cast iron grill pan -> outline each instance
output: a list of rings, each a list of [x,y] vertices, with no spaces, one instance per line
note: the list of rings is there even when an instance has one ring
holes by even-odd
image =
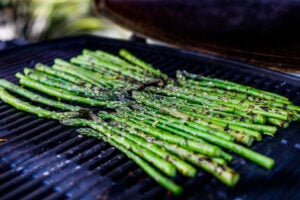
[[[73,128],[66,127],[53,120],[47,120],[19,111],[0,101],[0,138],[8,138],[7,142],[0,143],[0,199],[126,199],[240,199],[300,199],[299,189],[300,169],[299,149],[300,143],[300,122],[292,123],[288,129],[280,129],[274,138],[266,137],[260,142],[254,145],[253,149],[275,159],[277,164],[274,169],[269,171],[255,164],[240,157],[235,157],[231,166],[240,173],[241,179],[237,186],[231,189],[222,184],[210,175],[200,170],[196,178],[188,179],[179,175],[174,180],[184,186],[184,193],[179,196],[174,196],[162,188],[150,178],[133,162],[113,147],[102,141],[90,137],[78,135]],[[80,53],[83,48],[100,49],[116,54],[123,46],[173,77],[177,69],[182,69],[195,73],[228,80],[263,89],[289,97],[293,102],[299,105],[300,99],[300,79],[280,73],[205,55],[139,43],[107,39],[91,36],[71,37],[37,44],[29,45],[0,52],[0,77],[16,82],[15,73],[27,66],[32,67],[38,62],[51,65],[56,57],[67,59]]]

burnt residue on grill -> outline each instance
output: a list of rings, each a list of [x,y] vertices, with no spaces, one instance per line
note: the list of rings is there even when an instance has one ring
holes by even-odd
[[[149,177],[133,162],[113,147],[102,141],[85,136],[78,135],[75,129],[63,126],[56,121],[43,119],[16,110],[0,101],[0,137],[8,140],[0,143],[0,199],[126,199],[224,199],[300,199],[299,189],[300,169],[299,149],[300,139],[299,133],[300,123],[292,123],[288,129],[280,129],[274,138],[268,137],[253,146],[253,149],[275,159],[277,164],[273,170],[266,170],[240,157],[235,157],[231,166],[240,173],[241,179],[235,188],[229,188],[225,186],[210,175],[200,170],[195,178],[190,179],[179,175],[174,180],[184,186],[184,193],[177,197],[165,190]],[[89,36],[80,37],[61,39],[40,44],[36,44],[0,52],[0,77],[16,82],[15,73],[21,71],[25,67],[34,67],[35,63],[40,62],[51,65],[56,57],[67,59],[80,53],[83,48],[100,49],[116,54],[121,47],[126,48],[173,77],[178,68],[202,75],[220,78],[281,94],[288,97],[295,103],[300,102],[300,79],[294,77],[271,71],[210,56],[138,43],[112,40]]]

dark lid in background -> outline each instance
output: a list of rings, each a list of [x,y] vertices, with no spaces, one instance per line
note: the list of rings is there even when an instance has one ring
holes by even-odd
[[[283,71],[300,72],[300,1],[290,0],[279,1],[277,0],[246,0],[242,1],[234,0],[187,0],[95,0],[95,5],[99,13],[103,14],[115,22],[141,35],[169,43],[176,47],[200,52],[250,63],[265,67],[272,68]]]

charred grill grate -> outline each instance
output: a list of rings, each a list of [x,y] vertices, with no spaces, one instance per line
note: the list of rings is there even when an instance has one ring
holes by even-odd
[[[131,161],[114,148],[104,142],[84,136],[80,136],[71,128],[65,127],[54,121],[42,119],[16,110],[0,101],[0,138],[8,138],[7,142],[0,143],[0,199],[93,199],[97,198],[122,199],[128,198],[141,199],[167,198],[176,199],[252,199],[256,198],[263,199],[300,199],[299,188],[300,165],[299,152],[300,138],[299,134],[300,123],[293,123],[288,129],[280,130],[274,138],[266,138],[261,142],[252,148],[276,159],[277,165],[273,170],[268,171],[237,156],[232,165],[241,175],[241,182],[233,189],[227,188],[209,175],[200,171],[195,179],[187,179],[181,176],[176,177],[176,181],[184,185],[184,192],[179,198],[169,194],[159,186]],[[83,48],[102,49],[114,53],[121,47],[125,47],[170,75],[174,75],[176,69],[184,69],[192,72],[233,81],[278,93],[287,96],[298,105],[300,101],[300,79],[274,72],[220,59],[213,59],[209,56],[131,42],[111,40],[89,36],[83,36],[74,38],[62,39],[0,52],[0,77],[16,82],[14,74],[26,66],[33,67],[36,62],[51,64],[54,57],[69,58],[80,53]]]

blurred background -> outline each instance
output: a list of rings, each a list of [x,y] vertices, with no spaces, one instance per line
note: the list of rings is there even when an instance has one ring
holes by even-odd
[[[5,41],[10,41],[16,39],[18,43],[27,42],[36,42],[54,38],[88,33],[98,35],[124,39],[129,37],[131,33],[96,15],[93,9],[92,0],[0,0],[0,40]]]

